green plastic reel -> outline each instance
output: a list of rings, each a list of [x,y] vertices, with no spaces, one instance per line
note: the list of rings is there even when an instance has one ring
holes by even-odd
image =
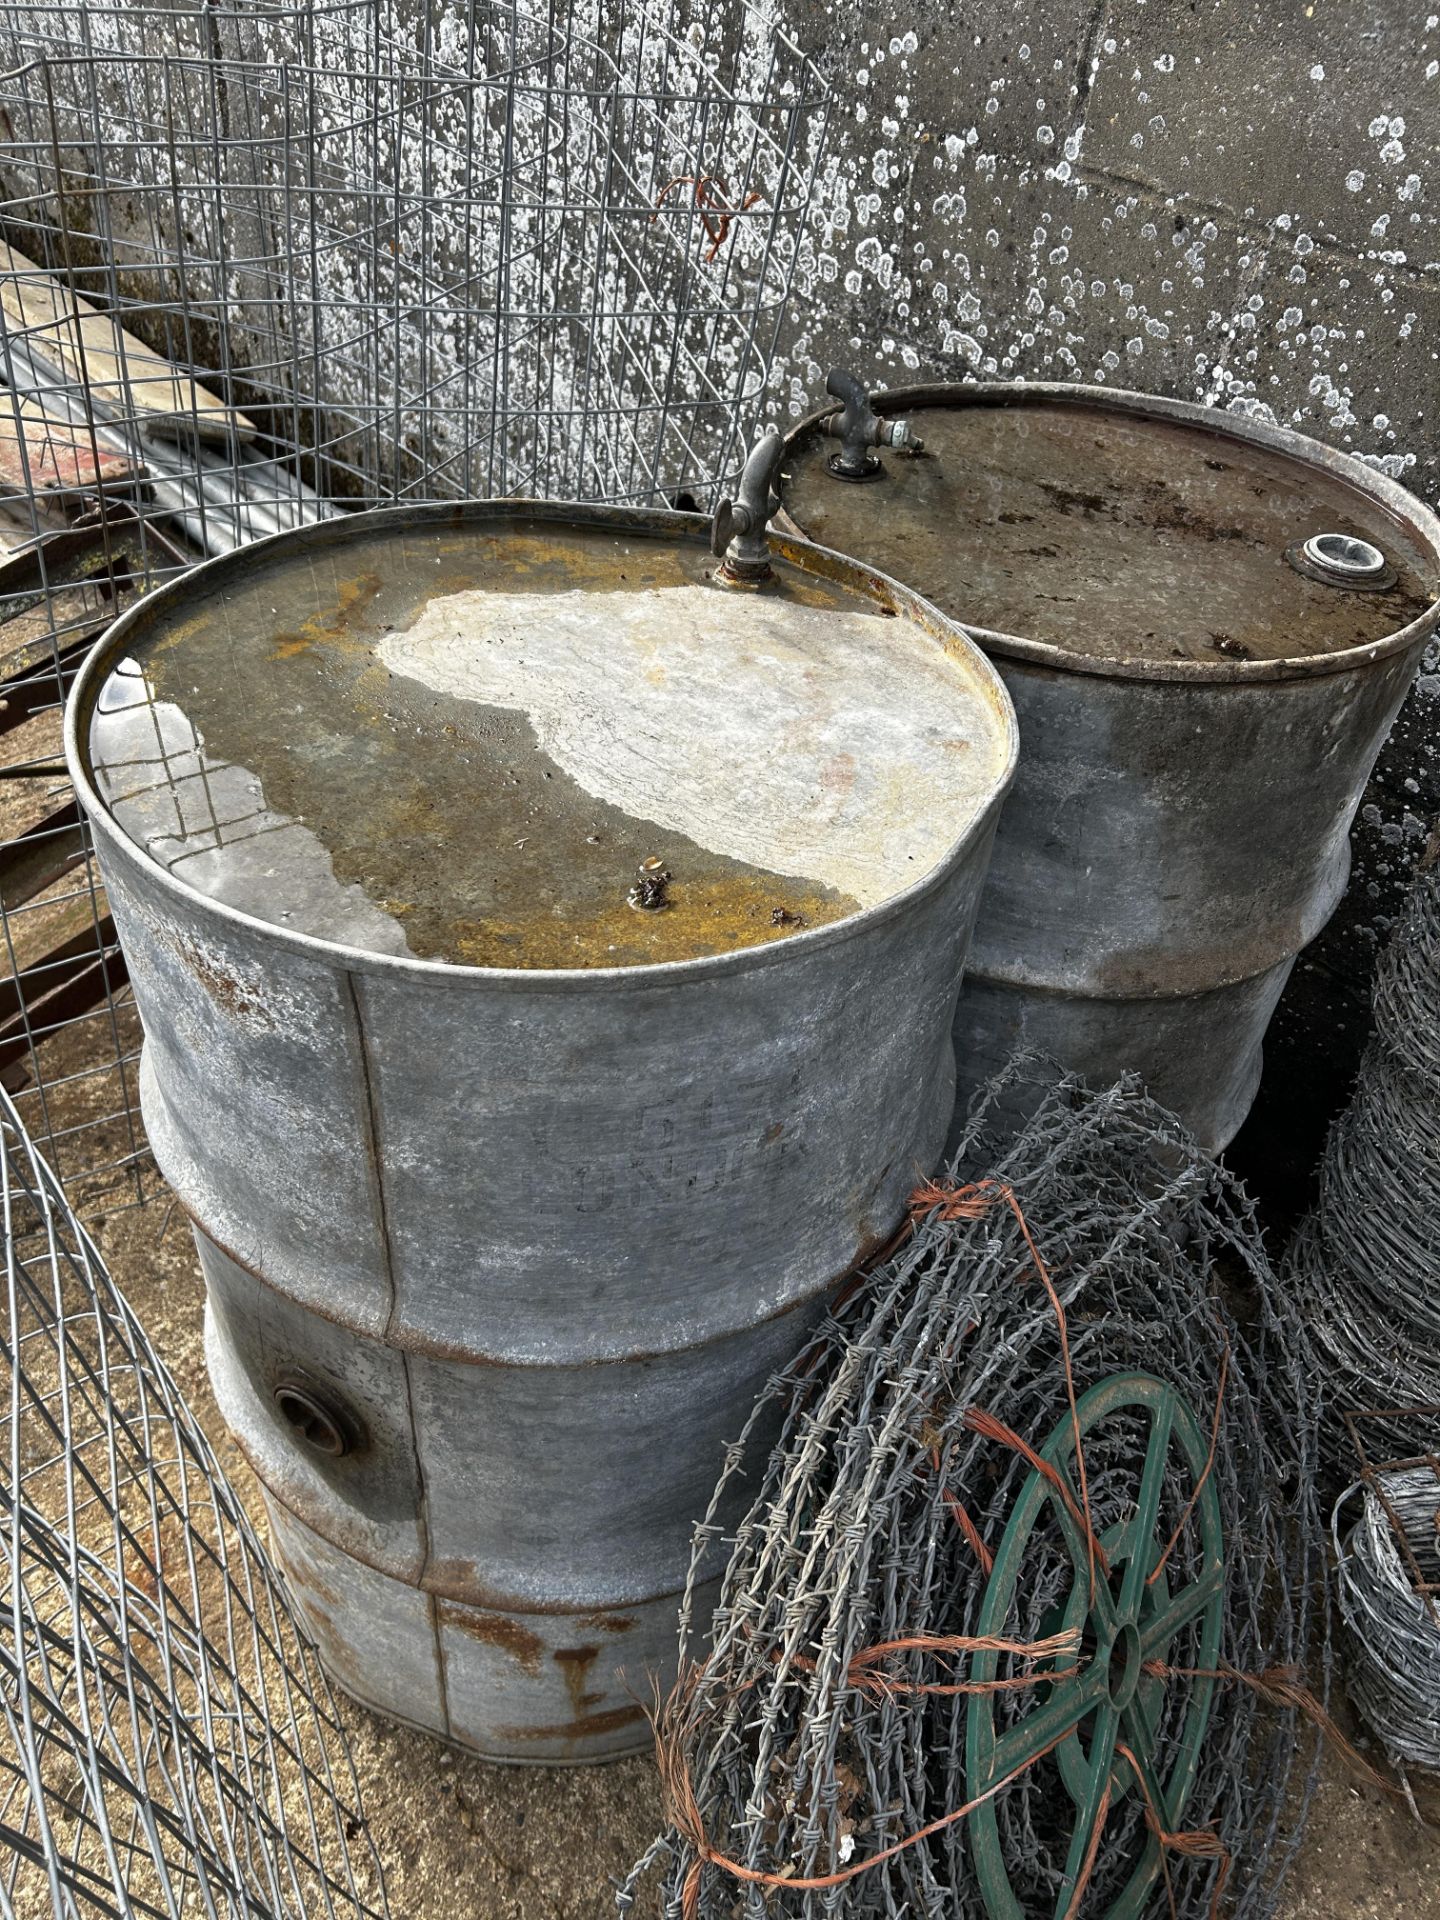
[[[1025,1481],[996,1555],[976,1628],[980,1636],[1016,1637],[1009,1619],[1027,1547],[1038,1526],[1057,1530],[1073,1569],[1073,1584],[1056,1617],[1054,1630],[1079,1629],[1087,1657],[1076,1676],[1038,1685],[1039,1702],[1023,1718],[997,1732],[994,1694],[975,1695],[969,1703],[966,1736],[967,1797],[974,1798],[1037,1757],[1060,1736],[1053,1756],[1075,1815],[1064,1874],[1054,1908],[1055,1920],[1065,1920],[1081,1874],[1108,1783],[1112,1806],[1136,1787],[1133,1764],[1116,1750],[1121,1743],[1134,1755],[1150,1805],[1168,1833],[1178,1830],[1194,1782],[1216,1683],[1206,1676],[1193,1680],[1178,1741],[1172,1742],[1168,1771],[1162,1779],[1155,1750],[1166,1680],[1143,1672],[1146,1662],[1165,1659],[1177,1635],[1199,1618],[1200,1652],[1186,1664],[1213,1674],[1221,1653],[1225,1578],[1221,1513],[1212,1477],[1205,1480],[1187,1526],[1199,1529],[1202,1552],[1198,1577],[1175,1586],[1167,1570],[1147,1584],[1169,1541],[1158,1532],[1166,1461],[1173,1448],[1198,1486],[1211,1451],[1207,1431],[1174,1389],[1147,1373],[1129,1373],[1101,1381],[1078,1399],[1081,1439],[1118,1415],[1148,1415],[1148,1434],[1131,1516],[1098,1535],[1112,1574],[1108,1582],[1097,1564],[1093,1601],[1084,1533],[1055,1487],[1037,1470]],[[991,1920],[1028,1920],[1009,1881],[994,1801],[969,1816],[969,1839],[981,1894]],[[1106,1920],[1137,1920],[1162,1870],[1160,1843],[1152,1830],[1128,1880],[1106,1911]],[[1073,1462],[1076,1431],[1068,1411],[1040,1450],[1081,1506]],[[980,1682],[997,1679],[1001,1655],[975,1655],[969,1677]],[[1076,1664],[1071,1655],[1050,1662],[1054,1671]]]

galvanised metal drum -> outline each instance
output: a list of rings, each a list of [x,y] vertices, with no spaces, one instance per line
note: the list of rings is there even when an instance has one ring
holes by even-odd
[[[795,541],[764,556],[763,519],[738,563],[717,569],[694,516],[511,503],[369,514],[281,536],[205,566],[127,613],[85,666],[70,706],[68,743],[145,1026],[143,1112],[159,1165],[194,1222],[208,1291],[207,1346],[218,1401],[264,1486],[276,1545],[332,1674],[358,1698],[500,1760],[591,1761],[644,1746],[646,1670],[667,1668],[695,1524],[759,1385],[793,1355],[831,1286],[896,1227],[919,1170],[936,1164],[953,1104],[952,1013],[996,818],[1016,760],[1016,724],[1003,684],[972,644],[905,589]]]
[[[1258,421],[1146,396],[1068,385],[941,385],[867,395],[843,373],[829,383],[843,410],[806,421],[789,438],[782,482],[788,521],[825,545],[866,559],[929,596],[994,658],[1016,703],[1025,757],[999,833],[956,1022],[962,1099],[1019,1045],[1036,1046],[1102,1084],[1130,1068],[1214,1150],[1234,1136],[1257,1090],[1263,1035],[1297,954],[1319,932],[1346,888],[1349,828],[1369,772],[1435,627],[1440,523],[1405,490],[1360,462]]]

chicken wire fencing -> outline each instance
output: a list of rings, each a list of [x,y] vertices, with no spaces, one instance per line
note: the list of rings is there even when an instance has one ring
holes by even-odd
[[[121,1920],[187,1920],[191,1916],[326,1920],[383,1920],[387,1910],[380,1864],[363,1826],[355,1769],[332,1695],[282,1586],[193,1417],[2,1089],[0,1093],[0,1178],[6,1249],[5,1337],[0,1345],[8,1394],[5,1485],[0,1490],[0,1713],[0,1914],[11,1920],[109,1915]]]
[[[81,1208],[143,1197],[148,1176],[132,1078],[139,1029],[59,749],[62,696],[89,643],[135,595],[210,554],[350,507],[513,494],[705,506],[738,466],[761,402],[823,143],[827,93],[813,65],[747,0],[551,0],[436,7],[402,0],[326,5],[0,5],[0,823],[0,899],[10,977],[0,988],[0,1071]]]

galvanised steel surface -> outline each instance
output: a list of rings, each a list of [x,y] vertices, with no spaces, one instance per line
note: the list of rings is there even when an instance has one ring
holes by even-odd
[[[704,523],[695,516],[523,502],[369,515],[285,536],[211,564],[142,602],[89,659],[71,699],[68,747],[147,1030],[141,1086],[146,1125],[165,1175],[194,1220],[208,1291],[208,1350],[219,1402],[266,1488],[276,1540],[328,1663],[346,1689],[396,1715],[504,1760],[590,1761],[642,1747],[647,1670],[672,1664],[676,1610],[697,1519],[726,1447],[770,1371],[791,1357],[831,1288],[900,1218],[918,1169],[934,1165],[953,1103],[952,1009],[1001,799],[1014,773],[1014,713],[999,678],[977,649],[906,589],[803,542],[775,543],[775,579],[757,592],[712,582]],[[426,670],[452,668],[451,622],[530,599],[506,633],[543,656],[600,603],[617,610],[603,683],[587,699],[624,684],[636,658],[660,718],[638,743],[636,779],[668,766],[659,803],[726,773],[705,791],[748,830],[792,780],[809,797],[794,816],[807,833],[863,796],[862,828],[831,836],[864,890],[871,840],[899,878],[871,904],[836,907],[836,888],[795,886],[817,918],[716,908],[717,951],[645,964],[464,965],[413,950],[453,951],[473,936],[428,864],[436,845],[468,889],[490,885],[489,869],[466,864],[502,801],[484,790],[486,741],[506,728],[500,711],[403,682],[423,617],[436,630]],[[645,627],[654,604],[691,609],[706,649],[734,644],[708,735],[670,726],[664,630]],[[618,910],[604,925],[614,941],[680,943],[688,915]],[[137,746],[130,794],[93,745],[107,727],[152,728],[151,760]],[[970,765],[975,803],[958,834],[954,808],[934,823],[927,781]],[[586,647],[538,677],[536,699],[567,697],[586,678]],[[682,903],[706,845],[658,835]],[[712,876],[716,901],[748,899],[766,875],[733,859]],[[570,777],[532,743],[513,771],[544,795]],[[407,825],[419,801],[398,790],[433,763],[437,817]],[[397,835],[415,883],[387,916]],[[887,686],[866,703],[844,678],[887,662]],[[811,783],[806,713],[832,721]],[[541,952],[561,923],[542,912],[517,938]],[[237,767],[227,728],[253,728],[255,759]],[[343,609],[329,624],[290,596],[324,593]],[[420,616],[394,598],[430,567]],[[598,801],[592,851],[623,833]],[[251,618],[273,614],[290,636],[254,642]],[[615,728],[600,758],[618,766],[635,740]],[[733,758],[751,733],[766,742],[737,779]],[[557,874],[560,889],[589,885],[586,859]],[[213,897],[217,861],[231,860],[230,901]],[[285,919],[357,932],[316,938]],[[968,737],[947,723],[945,701],[974,724]],[[323,861],[312,860],[311,831],[330,834]],[[206,656],[220,683],[190,682]]]
[[[1367,777],[1434,628],[1440,577],[1440,522],[1403,489],[1368,467],[1283,429],[1177,402],[1074,385],[919,386],[873,397],[877,417],[906,416],[922,450],[873,454],[879,477],[846,484],[829,469],[840,420],[825,434],[819,414],[794,430],[786,452],[787,518],[824,544],[872,560],[929,596],[994,658],[1016,703],[1024,760],[1001,825],[956,1023],[962,1099],[1020,1043],[1036,1045],[1099,1083],[1131,1068],[1214,1149],[1234,1136],[1258,1085],[1262,1037],[1297,953],[1319,932],[1346,888],[1349,829]],[[1304,556],[1304,541],[1330,531],[1375,545],[1384,569],[1334,584]],[[853,438],[875,444],[874,425],[856,416]]]

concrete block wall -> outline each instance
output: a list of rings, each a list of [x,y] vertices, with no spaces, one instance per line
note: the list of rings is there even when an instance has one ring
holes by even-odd
[[[837,93],[823,196],[816,207],[778,382],[777,410],[794,414],[814,403],[830,364],[847,362],[875,385],[933,378],[1075,378],[1254,411],[1361,455],[1435,503],[1440,497],[1440,15],[1408,0],[949,0],[897,15],[866,0],[787,0],[788,28],[820,60]],[[1384,751],[1355,829],[1353,885],[1333,924],[1299,964],[1267,1046],[1266,1087],[1236,1154],[1298,1202],[1328,1115],[1342,1100],[1367,1026],[1370,972],[1440,800],[1440,663],[1431,660]]]

